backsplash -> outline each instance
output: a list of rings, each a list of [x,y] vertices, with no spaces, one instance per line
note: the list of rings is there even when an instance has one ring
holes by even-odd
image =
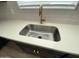
[[[6,4],[0,5],[0,20],[5,20],[3,19],[10,20],[8,19],[15,20],[17,19],[20,20],[18,19],[31,21],[38,22],[39,22],[40,18],[39,17],[38,10],[39,9],[33,10],[26,9],[28,10],[22,10],[18,9],[18,7],[15,1],[13,2],[9,2],[11,1],[7,2]],[[74,24],[79,24],[79,9],[77,10],[59,10],[49,9],[51,10],[46,9],[48,10],[43,10],[44,18],[46,18],[46,22],[52,22],[57,23],[61,23]]]

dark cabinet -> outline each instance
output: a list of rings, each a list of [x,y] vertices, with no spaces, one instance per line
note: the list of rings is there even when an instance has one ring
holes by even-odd
[[[39,57],[50,58],[59,58],[64,55],[67,54],[62,52],[61,52],[53,50],[52,50],[45,48],[38,47],[36,51],[37,53],[37,55],[41,56]]]
[[[8,42],[10,40],[8,40],[4,38],[0,37],[0,49],[5,46]]]
[[[24,52],[33,54],[44,58],[58,58],[64,55],[65,54],[67,53],[63,53],[61,52],[52,50],[41,47],[31,45],[22,43],[17,43],[17,44]]]
[[[30,45],[19,43],[16,44],[25,52],[28,53],[37,54],[36,51],[36,47]]]

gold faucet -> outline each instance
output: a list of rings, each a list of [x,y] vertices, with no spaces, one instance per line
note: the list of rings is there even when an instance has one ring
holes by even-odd
[[[40,24],[43,24],[43,21],[45,21],[45,19],[43,19],[43,7],[44,6],[40,5],[39,12],[40,20]]]

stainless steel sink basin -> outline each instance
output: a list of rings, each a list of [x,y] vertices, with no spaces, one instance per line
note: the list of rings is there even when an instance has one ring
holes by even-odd
[[[33,37],[36,38],[49,40],[54,41],[60,41],[60,36],[59,32],[57,28],[53,26],[46,26],[40,25],[30,24],[26,26],[21,30],[19,34],[25,36]]]

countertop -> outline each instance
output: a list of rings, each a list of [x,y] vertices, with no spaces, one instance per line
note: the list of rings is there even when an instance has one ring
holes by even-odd
[[[30,44],[39,46],[51,49],[56,49],[54,50],[62,51],[70,53],[78,54],[79,56],[79,25],[65,24],[50,23],[41,24],[43,25],[52,26],[56,26],[59,30],[61,38],[61,41],[57,42],[52,41],[43,39],[39,40],[41,39],[26,36],[23,36],[19,35],[19,33],[26,25],[31,24],[40,24],[36,22],[34,22],[23,20],[4,20],[6,21],[1,21],[0,24],[0,37],[8,38],[8,39],[21,42]]]

